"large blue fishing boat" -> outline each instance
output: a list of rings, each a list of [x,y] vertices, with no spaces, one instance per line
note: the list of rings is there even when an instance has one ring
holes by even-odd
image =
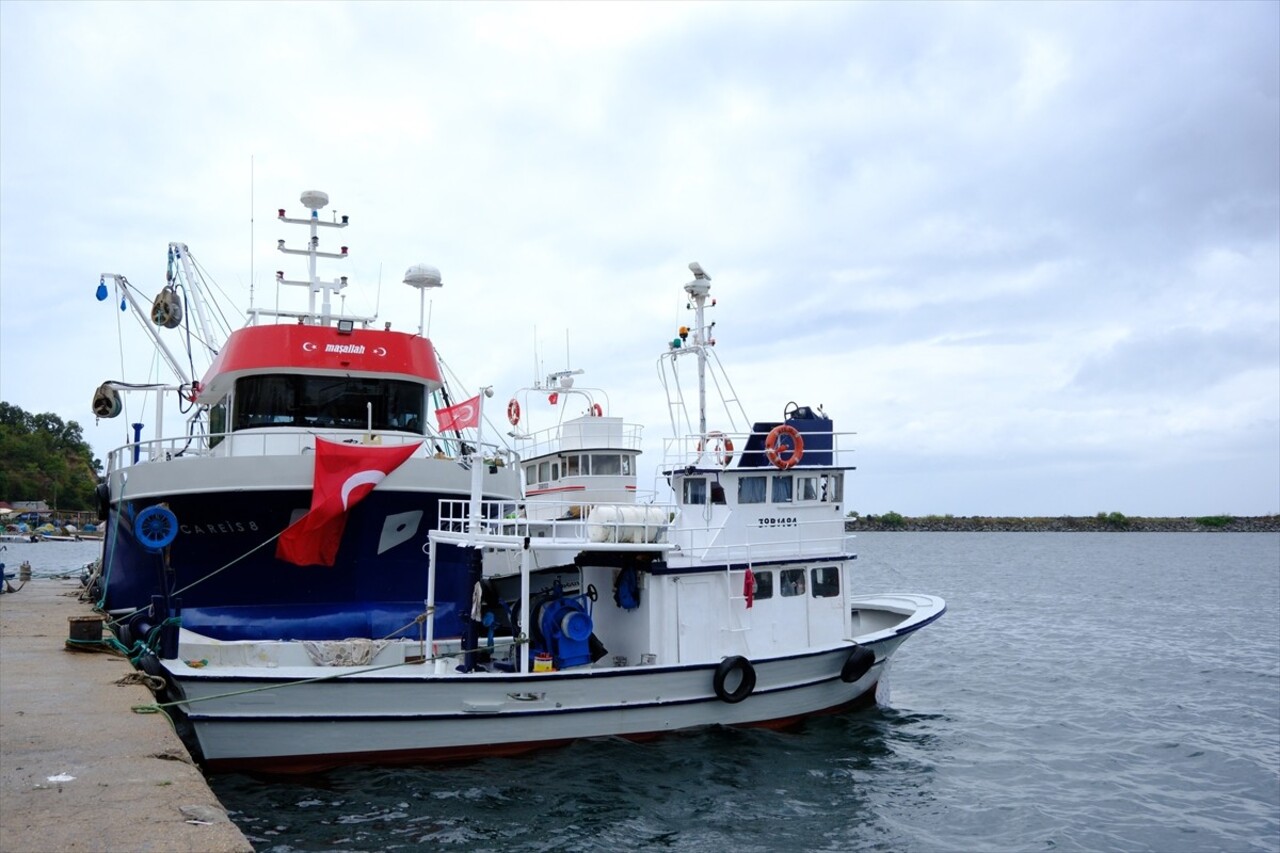
[[[125,395],[154,395],[131,411],[140,421],[154,413],[153,425],[134,424],[133,441],[110,452],[98,498],[106,527],[100,571],[91,579],[94,594],[127,646],[159,631],[172,649],[179,625],[223,641],[263,639],[317,641],[383,634],[420,615],[429,584],[424,564],[428,533],[437,526],[439,501],[470,495],[474,474],[486,499],[517,500],[521,477],[505,448],[475,443],[480,399],[451,393],[435,349],[421,327],[426,292],[442,283],[438,270],[422,264],[409,268],[404,283],[420,291],[418,329],[401,330],[335,309],[332,297],[348,287],[347,276],[321,280],[317,264],[345,261],[349,248],[322,252],[320,233],[345,229],[349,217],[326,216],[327,194],[310,190],[300,197],[307,216],[293,218],[278,210],[279,223],[308,230],[306,245],[295,249],[278,240],[279,252],[306,260],[308,275],[296,281],[276,273],[277,302],[305,289],[306,306],[293,309],[250,307],[244,326],[224,332],[228,312],[183,243],[170,244],[167,281],[149,305],[124,275],[103,274],[97,295],[136,313],[173,376],[171,383],[104,382],[94,395],[93,410],[100,417],[116,417],[126,410]],[[447,632],[462,632],[470,600],[472,568],[464,566],[437,581],[436,619]],[[333,487],[337,505],[320,506],[321,475],[341,478]],[[171,424],[176,403],[181,423]]]

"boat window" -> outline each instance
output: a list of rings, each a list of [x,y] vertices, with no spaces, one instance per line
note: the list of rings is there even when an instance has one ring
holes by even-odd
[[[538,471],[538,482],[550,482],[550,467],[551,463],[548,461],[544,461],[539,464]]]
[[[227,406],[225,400],[210,407],[208,415],[210,436],[209,443],[210,448],[217,446],[224,439],[227,428]]]
[[[579,475],[580,471],[579,462],[579,456],[575,455],[571,455],[564,459],[564,475],[570,477]]]
[[[711,503],[717,505],[727,505],[725,491],[723,485],[717,480],[711,483]]]
[[[619,475],[621,472],[620,456],[616,455],[601,455],[597,454],[592,456],[591,471],[592,475],[598,476],[605,475]]]
[[[793,482],[791,476],[773,476],[773,486],[772,499],[774,503],[788,503],[792,502],[792,488]]]
[[[624,455],[621,458],[621,473],[625,476],[631,476],[633,472],[633,462],[634,460],[632,456]]]
[[[754,572],[755,587],[754,596],[754,600],[761,600],[773,598],[773,572],[768,570]]]
[[[766,476],[744,476],[738,480],[738,504],[745,504],[764,503],[766,494]]]
[[[839,595],[839,571],[837,567],[831,566],[824,566],[811,569],[812,587],[813,597],[817,598],[832,597]]]
[[[703,478],[686,478],[684,481],[683,494],[683,503],[688,504],[705,504],[707,499],[707,481]]]
[[[786,597],[791,597],[804,595],[806,591],[805,574],[805,569],[789,569],[780,571],[780,578],[781,596]]]
[[[842,476],[838,474],[824,475],[820,477],[820,500],[826,502],[838,502],[842,500]]]
[[[421,434],[426,391],[421,384],[400,380],[339,376],[260,375],[241,378],[236,382],[232,429],[236,430],[259,427],[271,427],[369,429],[371,419],[373,429],[408,431]]]
[[[806,476],[796,478],[798,492],[797,499],[801,501],[815,501],[819,499],[818,477]]]
[[[531,484],[536,482],[537,466],[536,464],[532,464],[526,467],[525,472],[526,484]]]

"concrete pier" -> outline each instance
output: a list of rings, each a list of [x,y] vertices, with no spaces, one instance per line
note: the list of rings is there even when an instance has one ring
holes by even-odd
[[[34,579],[15,594],[0,594],[0,849],[6,853],[46,851],[253,851],[252,846],[227,816],[164,714],[136,714],[130,708],[155,702],[149,690],[140,683],[116,684],[134,670],[126,659],[110,654],[66,650],[70,617],[88,615],[93,611],[78,598],[81,587],[77,581]]]

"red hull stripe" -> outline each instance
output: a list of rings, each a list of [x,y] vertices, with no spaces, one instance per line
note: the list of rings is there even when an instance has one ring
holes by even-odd
[[[528,490],[526,495],[540,495],[554,493],[580,491],[584,491],[587,486],[568,486]]]

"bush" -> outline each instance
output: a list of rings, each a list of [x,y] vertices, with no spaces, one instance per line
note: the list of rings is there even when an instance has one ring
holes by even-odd
[[[1232,516],[1222,515],[1201,517],[1195,519],[1196,523],[1204,527],[1217,528],[1223,528],[1235,520]]]

